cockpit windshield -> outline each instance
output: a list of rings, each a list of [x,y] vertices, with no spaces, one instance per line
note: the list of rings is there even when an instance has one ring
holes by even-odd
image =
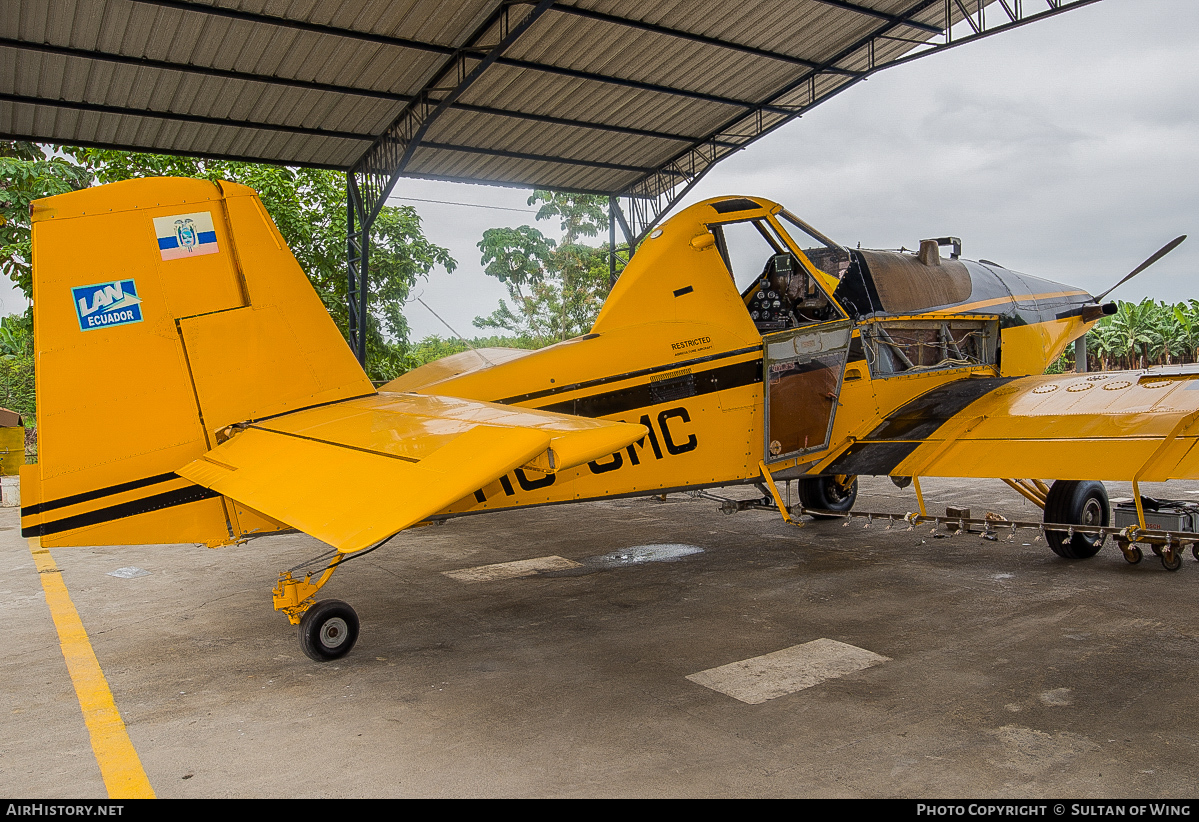
[[[839,279],[850,265],[851,259],[849,251],[788,211],[783,209],[776,215],[789,227],[798,231],[790,231],[791,237],[816,268]]]
[[[752,320],[762,334],[839,318],[843,315],[812,271],[791,249],[798,248],[814,269],[839,278],[851,259],[847,251],[787,212],[779,214],[794,229],[785,236],[768,219],[756,218],[710,226],[720,254],[735,282]]]

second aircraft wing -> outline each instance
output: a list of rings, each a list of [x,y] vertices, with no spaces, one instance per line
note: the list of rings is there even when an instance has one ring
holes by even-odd
[[[973,378],[946,383],[889,414],[882,423],[850,444],[822,473],[965,477],[1032,477],[1079,480],[1150,481],[1199,477],[1199,450],[1194,447],[1199,437],[1199,366],[1179,366],[1140,371],[1058,375],[1018,378]]]

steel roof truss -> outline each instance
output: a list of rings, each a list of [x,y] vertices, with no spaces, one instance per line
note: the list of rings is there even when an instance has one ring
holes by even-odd
[[[258,121],[242,120],[234,122],[227,119],[139,108],[135,108],[62,100],[54,100],[0,92],[0,102],[6,102],[90,112],[131,116],[226,127],[236,127],[241,126],[268,131],[319,137],[329,137],[360,141],[370,141],[374,139],[374,134],[359,132],[349,132]]]
[[[477,59],[486,59],[489,50],[481,46],[471,44],[459,49],[412,40],[296,20],[292,18],[246,12],[217,6],[202,5],[186,0],[130,0],[132,2],[230,18],[380,44],[444,54],[455,60],[473,56]],[[760,102],[732,98],[593,72],[578,70],[535,61],[497,56],[493,61],[505,66],[632,88],[748,109],[756,108]],[[853,76],[856,72],[826,66],[822,70]],[[522,5],[521,0],[515,0],[511,5]],[[511,7],[506,2],[501,10]],[[533,0],[524,0],[529,5]]]
[[[202,66],[188,63],[167,61],[64,46],[28,42],[0,37],[0,46],[67,57],[126,65],[248,82],[252,82],[348,95],[363,96],[399,102],[409,102],[413,97],[409,95],[283,77]]]
[[[452,47],[428,42],[321,24],[312,23],[287,17],[250,12],[219,6],[196,3],[189,0],[129,0],[134,3],[156,6],[261,24],[325,35],[348,37],[359,40],[449,56],[454,55],[457,50]]]
[[[846,2],[846,0],[815,0],[815,2],[882,20],[898,25],[908,26],[931,34],[938,35],[942,34],[941,27],[913,20],[908,17],[910,13],[903,15],[895,15],[864,6],[858,3]]]
[[[645,174],[653,172],[657,169],[652,168],[590,159],[575,158],[538,153],[532,153],[437,142],[426,140],[415,147],[493,156],[541,162],[548,162],[567,165],[576,165]]]
[[[16,40],[0,37],[0,46],[84,60],[88,60],[239,81],[343,95],[367,97],[406,104],[413,99],[413,95],[374,90],[360,87],[330,84],[284,77],[200,66],[191,64]],[[586,129],[675,141],[694,142],[700,135],[658,131],[617,124],[544,115],[517,110],[463,103],[459,101],[453,104],[452,109]],[[377,138],[378,134],[371,134],[369,139]]]
[[[814,69],[819,63],[790,55],[781,53],[659,25],[617,16],[575,6],[557,5],[554,11],[662,35],[696,42],[715,47],[793,64]],[[923,24],[913,24],[919,29]]]
[[[513,23],[511,17],[515,5],[502,4],[471,37],[466,47],[455,52],[400,114],[389,128],[363,154],[351,172],[358,178],[362,201],[365,207],[364,224],[369,227],[385,203],[388,194],[410,161],[413,152],[434,120],[446,110],[543,14],[552,6],[555,0],[541,0]],[[500,29],[500,40],[480,59],[477,55],[481,39],[498,24]]]
[[[450,108],[457,110],[526,120],[567,127],[589,129],[656,139],[691,142],[699,136],[679,133],[652,130],[617,124],[582,120],[519,111],[457,102]]]
[[[93,140],[83,140],[73,137],[69,141],[56,139],[45,134],[33,134],[10,131],[0,132],[0,139],[26,141],[38,143],[53,142],[80,147],[106,149],[121,151],[139,151],[171,156],[188,157],[222,161],[279,165],[285,164],[279,158],[243,153],[232,154],[202,150],[186,150],[174,147],[147,146],[143,148],[131,148],[127,143]],[[341,166],[316,162],[301,163],[288,160],[285,165],[339,171],[344,171]]]
[[[762,105],[753,101],[684,89],[593,72],[557,66],[514,58],[505,58],[499,61],[503,65],[618,86],[736,107],[742,109],[753,109]],[[834,73],[854,75],[855,72],[838,70]]]

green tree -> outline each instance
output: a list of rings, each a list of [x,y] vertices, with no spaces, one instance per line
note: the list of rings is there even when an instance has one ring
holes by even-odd
[[[559,219],[563,237],[557,243],[530,226],[488,229],[479,243],[485,272],[505,284],[511,304],[504,300],[491,315],[474,319],[475,327],[495,329],[536,341],[543,345],[574,337],[589,330],[600,310],[609,288],[608,258],[606,248],[586,245],[581,238],[596,236],[607,223],[604,197],[557,193],[538,190],[528,200],[529,205],[540,204],[536,220]]]
[[[1155,326],[1154,317],[1157,307],[1153,300],[1146,299],[1138,303],[1119,302],[1117,313],[1107,318],[1115,336],[1115,353],[1127,363],[1126,368],[1134,368],[1148,366],[1150,359],[1150,347],[1160,345],[1160,336]]]
[[[576,243],[582,237],[594,237],[608,224],[604,208],[605,198],[595,195],[573,194],[540,190],[535,190],[528,200],[528,205],[541,204],[535,218],[540,221],[558,218],[563,235],[563,242],[568,245]]]
[[[1178,330],[1176,344],[1179,355],[1194,363],[1199,349],[1199,300],[1192,299],[1185,303],[1180,303],[1172,307],[1172,312],[1175,318]]]
[[[32,250],[30,228],[30,204],[33,200],[87,187],[91,178],[87,171],[69,158],[44,152],[33,143],[0,141],[0,274],[9,277],[28,298],[32,290]],[[27,426],[32,427],[36,419],[35,371],[32,332],[32,308],[23,313],[0,319],[0,406],[23,414]]]
[[[1129,369],[1182,362],[1194,362],[1199,352],[1199,299],[1173,305],[1146,299],[1138,303],[1118,302],[1116,314],[1104,317],[1087,333],[1087,349],[1096,359],[1103,371],[1111,367]]]
[[[1181,330],[1170,306],[1164,303],[1154,303],[1154,309],[1150,318],[1150,324],[1153,331],[1154,339],[1148,350],[1148,355],[1155,364],[1171,364],[1177,359],[1180,346],[1180,336]]]
[[[87,187],[92,179],[88,170],[65,156],[48,155],[33,143],[0,141],[0,274],[9,277],[28,298],[32,291],[32,269],[30,204],[33,200]]]
[[[0,319],[0,359],[11,359],[26,354],[32,354],[32,310],[30,307],[24,314],[7,316]]]
[[[27,428],[34,427],[36,420],[35,374],[31,309],[21,314],[0,318],[0,406],[22,414]]]
[[[1106,371],[1118,355],[1117,350],[1120,343],[1118,332],[1110,323],[1108,317],[1104,317],[1088,331],[1086,344],[1089,356],[1094,356],[1099,362],[1101,370]]]
[[[407,369],[406,354],[409,344],[409,327],[402,310],[417,279],[425,279],[438,264],[451,274],[456,269],[456,262],[448,250],[429,242],[422,232],[420,218],[413,206],[383,208],[372,229],[369,283],[372,310],[368,320],[368,371],[374,379],[391,380]],[[344,257],[339,261],[343,294],[345,265]],[[345,302],[338,299],[339,310],[345,314]]]

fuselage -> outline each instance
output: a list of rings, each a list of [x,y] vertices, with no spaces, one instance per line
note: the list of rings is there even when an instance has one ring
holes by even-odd
[[[380,389],[455,396],[645,425],[647,438],[608,457],[556,475],[516,470],[450,507],[445,515],[627,495],[642,495],[760,481],[764,461],[777,479],[841,470],[835,459],[849,441],[876,428],[885,417],[914,399],[954,380],[1037,376],[1095,321],[1079,314],[1091,298],[1085,291],[1012,271],[992,263],[921,257],[902,252],[853,251],[809,240],[826,240],[771,201],[725,197],[692,206],[665,223],[643,243],[615,286],[590,333],[535,352],[466,352],[412,371]],[[734,247],[735,233],[756,230],[770,245],[754,271],[752,253]],[[888,473],[894,465],[872,464],[852,473]],[[790,287],[791,302],[772,300]]]

